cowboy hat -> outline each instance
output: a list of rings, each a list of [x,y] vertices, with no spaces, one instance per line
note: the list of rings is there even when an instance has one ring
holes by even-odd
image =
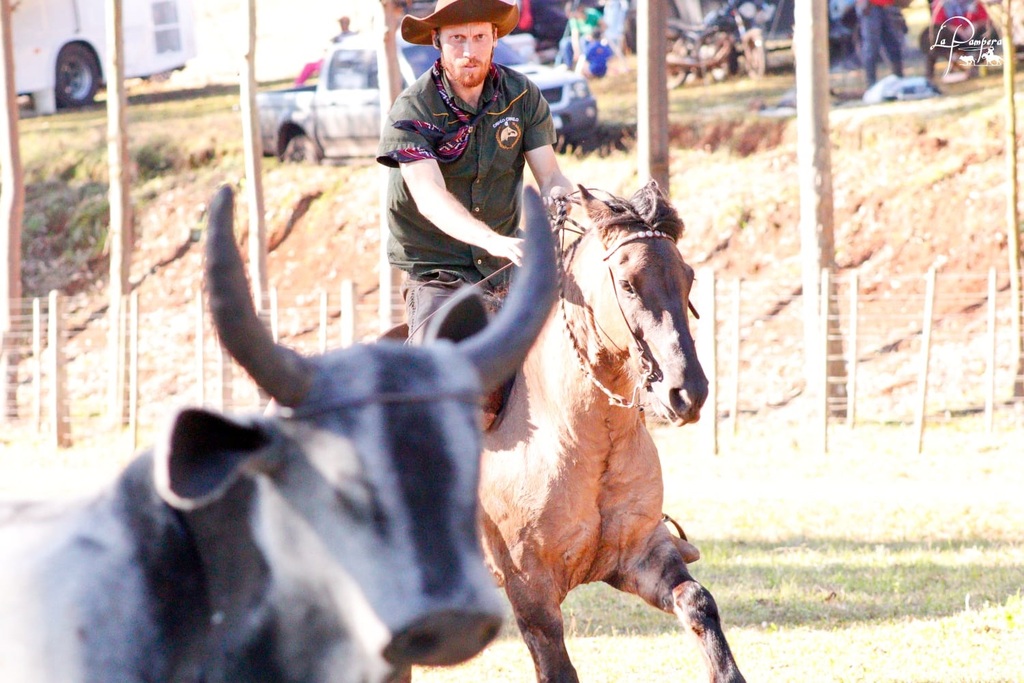
[[[482,22],[495,24],[498,38],[506,35],[515,28],[519,20],[519,12],[517,4],[498,0],[438,0],[433,13],[421,19],[407,14],[403,19],[401,25],[402,36],[407,42],[420,45],[432,45],[432,31],[443,26]]]

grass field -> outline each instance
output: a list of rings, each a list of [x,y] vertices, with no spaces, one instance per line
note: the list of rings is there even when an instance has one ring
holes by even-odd
[[[666,512],[681,522],[704,555],[691,572],[715,594],[736,659],[750,682],[1024,682],[1024,456],[1019,431],[989,436],[974,419],[957,419],[930,430],[928,455],[914,455],[906,446],[906,427],[869,425],[835,435],[828,455],[815,454],[793,443],[790,428],[779,429],[778,419],[764,416],[747,420],[739,436],[724,435],[718,456],[700,452],[696,429],[655,428],[665,472]],[[575,590],[563,605],[570,654],[583,680],[589,683],[706,681],[700,655],[673,618],[601,584]],[[0,448],[0,498],[70,492],[99,484],[125,462],[124,450],[94,446],[51,454],[43,443],[25,447],[6,440]],[[510,620],[498,641],[469,663],[451,669],[417,670],[415,680],[427,683],[529,683],[534,680],[528,653]]]
[[[866,427],[827,455],[809,455],[771,437],[771,423],[762,423],[763,434],[726,444],[721,456],[692,453],[691,431],[658,429],[666,482],[666,511],[681,522],[704,555],[691,571],[716,596],[734,653],[748,680],[777,682],[858,681],[1024,681],[1024,448],[1011,435],[989,439],[973,426],[950,424],[933,434],[949,447],[922,457],[891,446],[903,439],[894,427]],[[674,619],[602,584],[578,588],[563,605],[570,652],[582,680],[592,683],[706,680],[700,656]],[[531,660],[511,621],[500,639],[480,656],[461,667],[420,672],[415,679],[432,683],[534,681]]]
[[[700,451],[699,429],[656,430],[665,470],[667,512],[682,523],[704,556],[691,570],[716,596],[732,647],[749,682],[1024,682],[1024,444],[1019,413],[1014,427],[990,437],[978,418],[951,418],[925,431],[926,455],[915,455],[912,429],[892,425],[834,429],[828,455],[811,452],[799,441],[803,423],[780,423],[777,412],[744,418],[739,436],[723,436],[719,456]],[[564,605],[569,650],[584,682],[617,683],[706,680],[699,655],[672,618],[602,585],[592,585],[574,591]],[[130,114],[140,182],[135,201],[140,214],[172,185],[166,165],[177,169],[203,192],[242,168],[236,92],[228,87],[200,97],[175,99],[146,107],[144,92]],[[1002,90],[992,76],[947,88],[953,96],[935,102],[836,111],[837,164],[876,138],[882,148],[911,126],[927,127],[944,149],[933,169],[984,167],[974,156],[956,157],[945,144],[964,139],[961,123],[979,138],[994,139],[1002,127],[994,111]],[[0,498],[65,494],[98,485],[114,474],[127,458],[130,439],[99,434],[93,443],[53,454],[43,437],[25,438],[0,430]],[[72,179],[82,195],[104,196],[106,149],[101,110],[24,120],[22,141],[29,182],[56,207],[71,201],[54,191],[53,178]],[[770,203],[788,203],[792,187],[781,184],[791,166],[773,166],[790,153],[788,147],[745,158],[722,151],[677,150],[674,168],[690,231],[719,232],[730,207],[763,203],[741,182],[739,198],[716,194],[717,177],[755,179],[777,174],[782,180]],[[746,79],[679,89],[670,93],[673,124],[713,127],[724,115],[754,118],[751,102],[775,103],[793,84],[788,71],[756,82]],[[416,672],[416,680],[431,683],[529,683],[534,680],[529,655],[510,622],[498,642],[461,667]],[[633,152],[564,158],[571,177],[616,191],[635,185]],[[267,161],[269,186],[288,187],[276,197],[287,208],[300,190],[333,192],[350,170],[297,169]],[[635,90],[628,74],[596,82],[603,121],[631,124],[636,118]],[[102,245],[106,226],[82,212],[83,243]],[[991,186],[985,178],[957,177],[940,190]],[[885,191],[890,206],[915,188],[897,183]],[[26,235],[45,234],[48,221],[27,226]],[[847,205],[878,190],[866,184]],[[985,225],[986,235],[997,229],[994,219]],[[68,252],[87,253],[74,242]],[[944,197],[952,208],[963,203]]]

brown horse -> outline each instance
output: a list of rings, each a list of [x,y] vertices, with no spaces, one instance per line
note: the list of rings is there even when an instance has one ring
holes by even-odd
[[[579,197],[592,225],[564,250],[561,298],[517,376],[499,423],[487,433],[480,491],[485,552],[492,572],[506,591],[520,629],[533,658],[539,682],[574,682],[579,680],[565,648],[560,604],[571,589],[586,582],[603,581],[677,617],[701,647],[712,682],[744,681],[724,636],[714,597],[688,573],[687,563],[698,556],[686,541],[671,535],[662,521],[663,483],[658,453],[646,426],[640,405],[675,425],[696,422],[708,392],[708,381],[698,361],[688,319],[688,300],[694,275],[676,247],[683,223],[653,182],[626,201],[615,197],[603,202],[581,187]]]

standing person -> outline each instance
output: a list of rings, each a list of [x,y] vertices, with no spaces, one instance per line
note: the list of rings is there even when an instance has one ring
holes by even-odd
[[[332,40],[333,44],[339,42],[349,35],[353,35],[355,32],[350,29],[350,18],[344,15],[338,18],[339,32]]]
[[[869,89],[877,80],[877,66],[881,51],[884,49],[894,74],[899,77],[903,78],[902,35],[892,14],[894,0],[857,0],[857,9],[859,18],[866,85]]]
[[[310,78],[319,71],[322,66],[323,60],[323,56],[319,59],[305,64],[299,75],[295,79],[294,84],[295,88],[301,86]],[[338,43],[348,36],[352,35],[356,32],[350,30],[350,18],[347,16],[342,16],[338,19],[339,29],[339,33],[332,38],[332,43]]]
[[[618,61],[622,72],[628,72],[628,67],[625,58],[624,44],[625,40],[625,25],[630,5],[630,0],[606,0],[604,4],[603,19],[605,25],[604,36]]]
[[[389,114],[379,143],[377,161],[390,168],[385,210],[389,228],[388,255],[390,264],[408,273],[403,288],[410,338],[420,338],[425,321],[461,286],[478,284],[485,293],[500,293],[509,282],[509,263],[522,264],[523,242],[516,235],[520,216],[524,166],[528,164],[543,196],[559,196],[571,186],[560,169],[553,147],[556,136],[548,104],[537,86],[521,73],[493,63],[492,56],[497,39],[509,33],[518,23],[518,8],[501,0],[438,0],[434,13],[421,19],[405,15],[401,24],[402,37],[412,44],[437,46],[441,55],[434,65],[398,97]]]

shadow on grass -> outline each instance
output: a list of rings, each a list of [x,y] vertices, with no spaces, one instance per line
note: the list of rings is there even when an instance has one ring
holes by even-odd
[[[864,543],[834,539],[792,539],[781,543],[716,541],[701,543],[703,559],[691,566],[691,574],[714,594],[724,623],[728,626],[841,628],[855,624],[905,618],[940,618],[1003,603],[1021,592],[1024,579],[1019,563],[997,559],[1011,549],[1022,550],[1020,545],[975,538],[939,543]],[[618,634],[651,635],[678,632],[677,619],[601,583],[577,588],[562,605],[568,631],[578,636]]]

